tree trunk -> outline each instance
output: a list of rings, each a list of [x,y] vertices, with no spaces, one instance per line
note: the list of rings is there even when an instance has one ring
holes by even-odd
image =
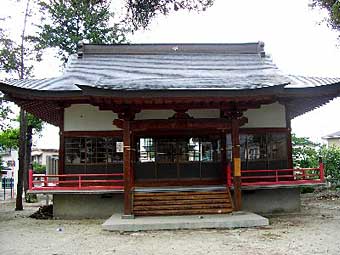
[[[25,196],[26,198],[26,193],[29,187],[28,184],[28,172],[31,167],[31,157],[32,139],[32,126],[28,124],[27,128],[26,137],[25,155],[25,159],[24,176],[24,186]]]
[[[16,206],[15,210],[23,210],[22,196],[23,192],[23,188],[24,178],[26,178],[25,173],[25,158],[26,144],[27,122],[27,116],[25,111],[21,107],[20,114],[20,123],[19,158],[19,163],[18,178],[17,189]],[[19,78],[22,81],[25,77],[24,52],[25,48],[24,46],[25,38],[25,34],[27,22],[27,19],[29,15],[29,8],[30,0],[27,0],[24,19],[22,32],[21,37],[21,58]]]
[[[26,113],[21,107],[20,114],[20,129],[19,150],[19,165],[18,176],[17,191],[16,202],[16,206],[15,210],[23,210],[22,196],[23,192],[23,182],[24,176],[25,160],[26,138],[26,134],[27,124]]]

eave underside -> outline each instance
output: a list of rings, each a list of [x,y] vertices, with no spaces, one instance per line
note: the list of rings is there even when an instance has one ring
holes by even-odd
[[[62,118],[63,109],[73,104],[90,104],[99,107],[100,110],[110,110],[117,113],[132,112],[138,112],[145,109],[170,109],[177,110],[200,109],[220,109],[224,111],[230,110],[243,112],[249,109],[259,108],[262,105],[273,103],[277,101],[286,106],[287,114],[288,118],[291,119],[325,104],[337,97],[340,93],[340,88],[339,84],[333,84],[324,86],[305,89],[284,89],[282,86],[274,89],[261,89],[249,91],[210,91],[203,92],[201,91],[143,91],[121,91],[117,92],[98,88],[90,88],[86,86],[81,86],[82,93],[78,92],[77,95],[69,95],[54,93],[41,95],[35,91],[29,91],[17,89],[9,91],[3,91],[7,99],[14,102],[27,111],[35,115],[45,121],[56,126],[60,126]]]

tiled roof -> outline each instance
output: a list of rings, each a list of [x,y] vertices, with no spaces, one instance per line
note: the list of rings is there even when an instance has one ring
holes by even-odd
[[[17,81],[19,80],[5,81],[9,85],[32,90],[49,91],[74,91],[81,90],[76,85],[85,85],[114,90],[171,90],[175,89],[194,90],[214,89],[221,90],[234,90],[255,89],[280,85],[284,85],[288,88],[313,87],[340,82],[340,78],[323,78],[299,76],[288,76],[281,73],[269,57],[264,52],[263,43],[231,44],[148,44],[126,45],[83,45],[78,54],[70,57],[67,67],[63,75],[59,77],[48,79]]]
[[[325,139],[336,138],[340,138],[340,131],[336,131],[338,132],[332,133],[321,138]]]
[[[147,45],[116,45],[106,46],[84,45],[78,55],[71,56],[64,74],[57,78],[37,80],[13,81],[6,82],[7,84],[26,89],[56,91],[65,91],[80,90],[76,85],[86,85],[115,90],[154,90],[187,89],[191,90],[210,89],[234,90],[253,89],[289,84],[289,78],[281,73],[272,61],[270,57],[265,55],[263,48],[263,43],[248,43],[246,44],[169,44],[157,45],[153,44]]]

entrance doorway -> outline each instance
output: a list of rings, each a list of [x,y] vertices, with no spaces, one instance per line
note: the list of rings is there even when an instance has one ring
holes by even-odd
[[[135,167],[135,177],[136,181],[145,180],[151,180],[155,181],[160,180],[186,180],[190,179],[197,180],[221,180],[224,175],[221,160],[221,137],[218,135],[209,135],[207,136],[199,136],[153,137],[142,137],[137,140],[137,155]]]

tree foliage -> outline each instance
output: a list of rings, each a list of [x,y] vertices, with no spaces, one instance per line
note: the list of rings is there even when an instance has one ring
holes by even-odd
[[[23,49],[21,43],[18,43],[11,39],[8,34],[4,29],[0,29],[0,70],[4,71],[9,74],[10,77],[16,77],[20,79],[32,77],[33,65],[34,61],[41,61],[41,52],[36,50],[33,45],[28,42],[28,37],[24,36],[26,41],[26,45]]]
[[[44,124],[44,122],[42,120],[35,116],[29,113],[27,115],[27,124],[28,128],[31,128],[33,132],[33,134],[38,134],[42,131]]]
[[[328,13],[328,17],[326,20],[328,24],[331,28],[335,30],[340,31],[340,1],[338,0],[312,0],[312,6],[315,7],[319,7],[326,10]]]
[[[20,133],[18,128],[13,128],[11,129],[7,129],[1,132],[0,133],[0,148],[3,149],[17,149],[19,146],[19,139]]]
[[[313,168],[318,167],[318,162],[321,157],[325,167],[325,175],[329,181],[337,183],[340,181],[340,148],[333,146],[329,147],[312,142],[309,138],[303,137],[297,137],[293,133],[292,137],[293,153],[293,159],[294,167],[309,168]]]
[[[39,163],[35,162],[34,161],[32,165],[34,173],[39,174],[45,174],[46,172],[46,166],[44,165],[40,165]]]
[[[9,116],[12,112],[12,111],[9,104],[4,100],[1,98],[1,94],[0,97],[0,131],[2,131],[9,127]]]
[[[57,48],[62,59],[65,62],[70,54],[76,53],[79,42],[86,39],[89,43],[98,44],[110,43],[109,44],[121,43],[125,41],[125,29],[118,24],[111,25],[113,14],[110,10],[110,1],[101,0],[39,0],[38,3],[42,16],[41,25],[37,25],[39,29],[38,35],[30,37],[37,45],[36,49]]]
[[[129,31],[136,30],[141,28],[145,29],[157,15],[166,15],[173,11],[182,9],[198,11],[204,11],[213,4],[214,0],[125,0],[126,15],[123,21],[118,23],[113,23],[114,13],[110,11],[110,6],[113,0],[37,0],[43,18],[38,26],[39,30],[38,34],[34,37],[30,37],[36,44],[38,49],[57,48],[62,60],[66,61],[70,54],[76,53],[78,44],[80,41],[84,40],[94,44],[114,44],[126,42],[126,35]]]
[[[20,132],[18,128],[9,128],[0,132],[0,148],[3,149],[18,149],[19,146]],[[44,123],[38,118],[31,114],[27,114],[27,124],[28,128],[30,128],[34,134],[38,134],[42,131]],[[19,122],[19,117],[18,120]]]
[[[339,182],[340,180],[340,148],[335,146],[325,147],[325,146],[321,149],[320,153],[320,157],[321,156],[325,165],[325,176],[332,182]]]
[[[319,158],[318,147],[319,149],[320,144],[314,143],[308,138],[306,137],[298,137],[294,134],[292,134],[292,146],[293,152],[292,150],[293,161],[294,167],[307,168],[316,167],[318,166]]]
[[[213,6],[214,0],[126,0],[126,6],[127,12],[126,19],[127,23],[132,25],[133,29],[136,30],[140,28],[146,28],[155,17],[160,14],[166,15],[173,11],[177,11],[181,9],[185,9],[191,11],[205,11],[208,7]]]

